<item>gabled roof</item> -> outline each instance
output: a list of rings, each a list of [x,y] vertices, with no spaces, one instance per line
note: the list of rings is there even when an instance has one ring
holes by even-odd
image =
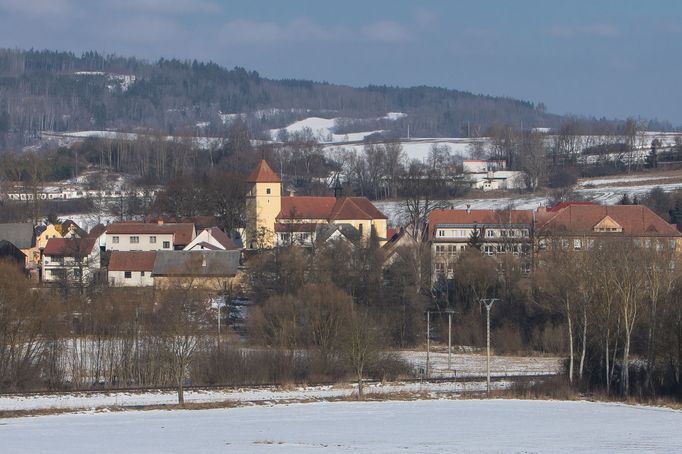
[[[106,232],[106,227],[102,224],[100,223],[93,227],[90,231],[87,236],[93,238],[99,238],[102,234]]]
[[[13,244],[20,249],[27,249],[35,246],[35,237],[34,228],[31,223],[7,223],[5,224],[0,224],[0,240],[5,240]]]
[[[435,210],[430,213],[428,221],[429,233],[429,238],[434,238],[436,227],[440,225],[465,226],[478,225],[483,227],[488,226],[523,225],[531,226],[533,219],[532,210],[474,210],[453,209],[449,210]]]
[[[595,205],[594,202],[590,201],[565,201],[557,204],[551,207],[547,208],[546,212],[557,212],[569,206],[576,205]]]
[[[292,220],[297,219],[304,220],[321,219],[329,221],[344,220],[362,220],[387,219],[387,217],[382,213],[365,197],[343,197],[337,198],[329,196],[316,197],[314,196],[289,196],[281,198],[281,210],[277,217],[278,220]]]
[[[61,223],[61,235],[66,236],[71,231],[73,231],[75,235],[82,238],[87,236],[87,232],[84,230],[75,222],[72,220],[68,219]]]
[[[361,237],[360,232],[355,227],[350,224],[344,223],[339,224],[321,224],[317,225],[315,231],[316,233],[315,237],[317,242],[325,242],[331,238],[336,232],[340,233],[342,238],[352,241],[358,241]]]
[[[230,251],[221,251],[194,250],[190,251],[158,251],[152,272],[153,276],[186,277],[227,277],[236,275],[238,270],[240,255],[240,251],[236,250]]]
[[[571,205],[555,213],[549,213],[538,217],[538,234],[566,234],[611,235],[652,236],[682,236],[675,226],[667,222],[648,208],[641,205],[617,205],[611,206],[591,205]],[[608,216],[622,228],[622,232],[595,232],[594,227]]]
[[[209,231],[211,237],[212,237],[221,245],[222,245],[225,250],[235,250],[240,248],[230,239],[230,237],[217,227],[212,227]]]
[[[48,256],[65,257],[85,257],[91,254],[94,247],[96,240],[95,238],[50,238],[48,241],[44,250],[44,255]]]
[[[294,196],[285,196],[281,198],[281,210],[276,219],[328,219],[336,202],[336,198],[332,197],[295,196]]]
[[[253,183],[280,183],[281,181],[280,177],[276,174],[264,159],[262,159],[248,177],[247,176],[246,182]]]
[[[147,271],[151,272],[153,269],[156,256],[156,251],[112,251],[108,268],[109,271]]]

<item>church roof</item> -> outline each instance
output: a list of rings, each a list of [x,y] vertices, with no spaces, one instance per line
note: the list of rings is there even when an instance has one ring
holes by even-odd
[[[264,159],[262,159],[251,173],[246,180],[246,182],[253,183],[280,183],[281,181],[280,177],[276,174]]]
[[[365,197],[346,197],[338,198],[326,196],[321,197],[309,196],[290,196],[281,198],[281,210],[277,217],[278,220],[291,219],[305,220],[306,219],[317,219],[330,221],[347,220],[361,220],[386,219],[386,216],[382,213]]]

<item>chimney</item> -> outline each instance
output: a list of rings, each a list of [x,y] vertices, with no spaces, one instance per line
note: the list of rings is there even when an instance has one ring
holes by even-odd
[[[159,225],[163,225],[164,223],[163,219],[160,216],[157,221],[158,226]]]

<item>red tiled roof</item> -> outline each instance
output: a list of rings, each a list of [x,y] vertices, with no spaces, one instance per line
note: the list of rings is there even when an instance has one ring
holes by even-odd
[[[272,169],[263,158],[247,178],[245,182],[256,183],[262,182],[267,183],[277,183],[282,182],[280,178]]]
[[[434,238],[436,226],[441,224],[468,225],[478,224],[479,225],[507,225],[512,224],[516,225],[525,224],[530,225],[533,219],[531,210],[467,210],[454,209],[450,210],[435,210],[430,213],[428,222],[429,232],[429,238]]]
[[[594,227],[607,216],[623,228],[623,232],[597,232],[601,235],[664,236],[682,236],[675,226],[667,222],[648,208],[641,205],[616,205],[612,206],[592,205],[571,205],[555,213],[547,213],[537,217],[538,232],[550,234],[566,233],[575,234],[594,234]]]
[[[295,196],[294,196],[286,196],[281,198],[281,210],[276,219],[328,219],[336,202],[336,198],[332,197]]]
[[[96,239],[94,238],[50,238],[48,241],[44,250],[44,255],[62,257],[85,257],[90,254],[94,247]]]
[[[276,219],[322,219],[331,221],[342,220],[352,220],[359,219],[363,220],[380,219],[386,219],[386,216],[382,213],[365,197],[345,197],[339,198],[331,197],[297,196],[291,197],[281,197],[281,210]]]
[[[164,224],[152,223],[141,223],[117,222],[109,225],[106,229],[107,234],[174,234],[174,246],[185,246],[191,242],[194,230],[194,225],[190,223]]]
[[[147,271],[152,272],[156,256],[156,251],[146,251],[142,252],[138,251],[113,251],[110,258],[108,269],[110,271]]]
[[[567,201],[565,202],[561,202],[552,207],[547,208],[546,212],[556,212],[561,210],[569,206],[576,205],[593,205],[595,204],[591,201]]]
[[[93,238],[97,238],[106,232],[106,227],[102,224],[100,223],[93,227],[90,231],[87,236]]]

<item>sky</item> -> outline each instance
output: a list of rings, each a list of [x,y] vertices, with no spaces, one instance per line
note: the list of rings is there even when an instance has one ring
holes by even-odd
[[[549,112],[612,118],[640,117],[667,120],[678,126],[682,124],[682,2],[675,0],[573,0],[482,0],[478,1],[394,0],[231,0],[0,0],[0,47],[66,50],[78,53],[89,50],[155,60],[160,57],[214,61],[228,67],[240,66],[271,78],[297,78],[360,86],[371,84],[406,86],[431,85],[545,103]]]

